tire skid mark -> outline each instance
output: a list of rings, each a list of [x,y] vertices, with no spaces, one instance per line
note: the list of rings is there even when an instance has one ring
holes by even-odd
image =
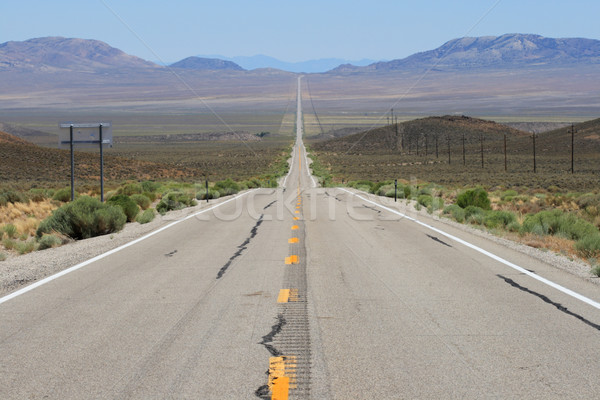
[[[262,224],[263,220],[264,214],[261,214],[255,225],[251,230],[250,235],[242,244],[238,246],[238,250],[234,253],[223,267],[219,271],[216,277],[217,280],[220,279],[231,265],[235,259],[242,255],[242,254],[247,248],[252,239],[256,236],[258,231],[258,227]]]

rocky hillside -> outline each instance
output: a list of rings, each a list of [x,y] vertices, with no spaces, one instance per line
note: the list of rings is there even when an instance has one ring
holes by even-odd
[[[433,68],[442,70],[449,69],[498,68],[515,68],[527,65],[534,66],[554,66],[592,64],[600,64],[600,40],[573,38],[556,39],[529,34],[508,34],[497,37],[490,36],[482,37],[468,37],[451,40],[435,50],[418,53],[403,59],[398,59],[387,62],[374,63],[366,67],[356,67],[349,65],[343,65],[331,72],[374,71],[389,71]]]
[[[48,71],[57,70],[73,70],[94,72],[98,70],[120,68],[161,68],[155,64],[125,53],[101,41],[58,37],[43,37],[20,42],[13,41],[0,44],[0,70],[44,70]]]

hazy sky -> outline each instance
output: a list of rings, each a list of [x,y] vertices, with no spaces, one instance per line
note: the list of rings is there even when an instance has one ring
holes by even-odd
[[[0,42],[46,36],[60,36],[102,40],[126,52],[149,60],[171,62],[193,55],[204,54],[219,54],[230,57],[264,54],[288,61],[333,57],[355,60],[366,58],[379,60],[401,58],[417,52],[433,49],[451,39],[466,36],[500,35],[506,33],[533,33],[551,37],[582,37],[600,39],[600,0],[463,0],[459,1],[439,0],[408,1],[400,0],[306,0],[302,1],[274,0],[195,1],[189,0],[0,0]]]

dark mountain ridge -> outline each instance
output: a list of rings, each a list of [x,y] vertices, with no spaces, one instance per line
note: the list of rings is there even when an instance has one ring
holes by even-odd
[[[170,65],[170,67],[175,68],[187,69],[192,70],[222,70],[245,71],[245,69],[233,62],[220,59],[212,58],[204,58],[200,57],[192,56],[179,61]]]

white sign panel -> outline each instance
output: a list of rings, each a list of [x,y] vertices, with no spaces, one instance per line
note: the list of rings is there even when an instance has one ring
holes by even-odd
[[[60,131],[59,136],[59,148],[70,148],[70,128],[73,127],[73,145],[76,147],[98,147],[100,143],[100,125],[102,125],[102,145],[112,147],[113,143],[112,126],[112,122],[92,123],[75,123],[67,122],[59,124]]]

